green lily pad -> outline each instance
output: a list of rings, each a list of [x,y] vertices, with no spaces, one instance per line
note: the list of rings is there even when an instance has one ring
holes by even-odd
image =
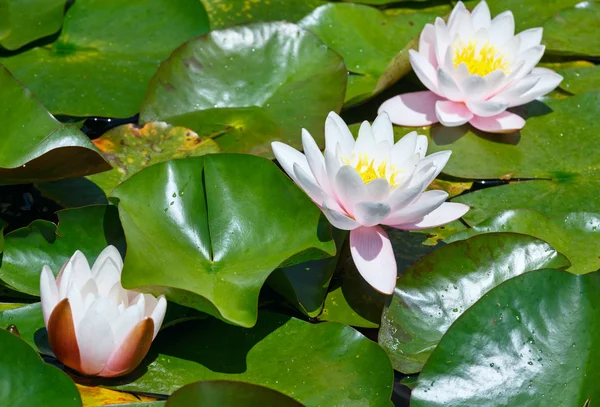
[[[265,387],[243,382],[220,380],[213,381],[202,381],[186,385],[175,392],[170,396],[165,407],[188,407],[194,405],[216,406],[223,407],[255,406],[302,407],[302,404],[287,396],[281,393]]]
[[[202,0],[208,14],[211,28],[214,30],[254,21],[285,21],[294,23],[298,21],[317,7],[327,2],[320,0],[260,0],[256,1],[240,0]]]
[[[547,267],[565,268],[570,265],[569,261],[545,242],[531,236],[509,233],[496,233],[476,236],[441,247],[407,270],[400,278],[390,304],[384,309],[379,336],[379,343],[388,353],[395,369],[407,374],[418,373],[444,334],[456,319],[489,290],[508,279],[528,271]]]
[[[67,11],[61,33],[56,41],[12,56],[0,57],[0,61],[22,82],[29,87],[52,113],[83,117],[87,116],[128,117],[138,112],[149,81],[161,61],[183,42],[208,31],[208,18],[200,0],[177,0],[173,1],[155,0],[136,1],[106,0],[88,0],[75,2]]]
[[[24,183],[80,176],[109,169],[109,165],[87,137],[78,129],[70,125],[64,125],[54,118],[39,102],[28,89],[24,88],[5,68],[0,66],[0,94],[5,101],[0,109],[0,119],[3,124],[0,142],[0,185]]]
[[[8,325],[16,325],[22,339],[35,349],[38,349],[35,341],[36,333],[37,332],[45,327],[41,309],[41,304],[39,302],[31,304],[20,304],[16,308],[0,310],[0,329],[6,329]]]
[[[503,210],[519,208],[537,210],[549,216],[570,212],[600,212],[600,203],[594,191],[600,189],[600,167],[594,154],[589,154],[596,149],[596,140],[589,135],[600,131],[600,123],[596,119],[600,112],[600,92],[589,92],[564,99],[546,99],[545,104],[535,101],[517,110],[528,117],[526,125],[520,132],[504,135],[482,133],[465,126],[450,128],[435,124],[430,131],[430,151],[453,150],[453,156],[444,169],[445,174],[460,178],[473,179],[509,179],[518,178],[533,179],[485,189],[457,197],[453,201],[465,203],[473,208],[462,218],[472,225],[480,222]]]
[[[220,151],[219,146],[211,139],[202,139],[195,132],[183,127],[175,127],[162,122],[150,122],[139,128],[132,124],[123,125],[112,129],[93,141],[96,147],[103,153],[105,157],[113,166],[113,170],[90,176],[87,178],[99,186],[108,194],[119,184],[147,166],[172,159],[199,156],[210,153],[216,153]]]
[[[349,406],[390,407],[393,379],[393,373],[388,357],[380,347],[350,327],[335,323],[312,324],[286,316],[262,312],[256,326],[250,329],[230,325],[215,319],[199,323],[187,323],[166,330],[157,337],[146,360],[138,371],[133,373],[131,379],[124,378],[118,388],[122,390],[163,394],[169,394],[186,384],[201,380],[238,380],[267,387],[287,395],[307,406]]]
[[[82,401],[75,385],[67,375],[55,367],[46,364],[32,348],[16,336],[0,328],[0,348],[4,351],[0,352],[0,375],[4,384],[0,388],[0,399],[4,405],[14,407],[30,407],[42,404],[49,407],[81,407]]]
[[[425,24],[434,21],[437,15],[426,13],[409,13],[394,15],[389,15],[372,7],[362,5],[342,3],[331,3],[318,8],[299,22],[299,25],[313,32],[327,45],[343,56],[350,75],[345,103],[345,108],[362,102],[378,93],[394,82],[390,81],[385,87],[378,86],[378,82],[396,55],[400,53],[413,38],[419,35]],[[407,52],[403,52],[402,63],[395,63],[395,81],[411,70]],[[386,75],[393,75],[390,71]]]
[[[103,205],[108,204],[105,192],[96,184],[85,177],[80,177],[48,182],[36,183],[35,186],[41,193],[43,197],[53,200],[64,208],[72,208],[93,205]]]
[[[259,291],[269,274],[280,265],[286,266],[335,254],[335,244],[331,237],[330,226],[310,199],[269,160],[249,155],[217,154],[160,163],[146,168],[117,187],[110,196],[118,199],[119,212],[127,240],[127,253],[122,278],[123,285],[128,288],[142,287],[156,293],[165,293],[170,300],[203,311],[232,323],[248,327],[256,322]],[[166,262],[160,262],[156,259],[170,259]]]
[[[225,152],[242,152],[272,157],[270,142],[280,140],[297,147],[301,146],[301,129],[306,127],[322,146],[325,117],[329,111],[339,111],[343,101],[346,83],[346,69],[341,57],[323,44],[311,33],[289,23],[274,22],[270,23],[257,23],[215,31],[189,41],[176,50],[160,67],[150,83],[148,92],[141,108],[140,118],[142,122],[165,121],[171,124],[190,128],[202,137],[213,137]]]
[[[557,270],[537,270],[508,280],[491,291],[462,315],[450,328],[431,355],[419,377],[418,384],[412,393],[411,407],[484,407],[509,406],[536,407],[542,405],[568,407],[590,406],[589,402],[600,398],[599,378],[600,334],[597,328],[600,324],[600,274],[575,275]]]
[[[39,276],[44,265],[48,265],[55,274],[59,272],[64,263],[78,250],[82,251],[91,264],[109,243],[119,248],[124,248],[123,233],[119,221],[117,209],[112,206],[97,205],[75,209],[68,209],[57,212],[59,221],[57,225],[49,221],[39,220],[34,221],[27,227],[15,230],[5,236],[5,246],[0,269],[0,279],[7,285],[14,290],[35,296],[39,296]]]
[[[35,0],[31,1],[9,0],[2,0],[0,3],[0,14],[4,14],[0,19],[0,46],[9,50],[15,50],[33,41],[50,35],[59,31],[63,21],[63,17],[67,0]]]
[[[592,1],[580,2],[575,7],[562,10],[555,14],[547,21],[543,24],[544,32],[544,42],[547,48],[548,53],[572,56],[596,57],[600,56],[600,39],[597,32],[597,28],[600,24],[600,5]]]
[[[563,90],[573,94],[578,94],[586,92],[596,92],[600,91],[600,67],[588,61],[571,61],[573,62],[551,63],[546,63],[541,65],[554,70],[558,73],[563,76],[563,80],[559,86]]]
[[[475,235],[493,232],[512,232],[526,234],[539,238],[549,243],[557,250],[566,255],[572,264],[568,271],[577,274],[586,273],[600,269],[600,259],[598,255],[600,251],[600,214],[592,213],[571,213],[551,218],[535,211],[521,209],[505,211],[469,229],[451,236],[446,242],[462,240]]]

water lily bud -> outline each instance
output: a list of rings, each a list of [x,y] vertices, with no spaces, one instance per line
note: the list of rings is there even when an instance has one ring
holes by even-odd
[[[333,226],[343,230],[350,230],[350,242],[351,254],[358,270],[368,283],[381,293],[390,294],[394,291],[397,275],[397,268],[390,240],[380,224],[404,230],[423,229],[434,227],[456,220],[466,213],[470,207],[459,203],[444,203],[449,194],[440,190],[424,191],[437,176],[450,158],[451,151],[442,151],[426,156],[428,142],[427,137],[411,132],[394,144],[394,138],[392,124],[387,114],[380,114],[372,126],[367,122],[362,122],[356,142],[344,121],[337,114],[330,112],[325,124],[326,147],[323,156],[311,135],[304,129],[302,136],[304,154],[285,144],[278,142],[272,143],[273,152],[286,173],[299,185],[320,208]]]
[[[485,1],[481,1],[470,13],[460,0],[454,8],[447,22],[438,17],[434,24],[427,24],[421,33],[418,51],[410,50],[410,61],[415,73],[428,90],[399,95],[383,103],[379,110],[388,112],[393,123],[405,126],[425,126],[439,121],[446,126],[459,126],[468,122],[474,127],[486,132],[503,133],[519,130],[526,124],[520,116],[505,110],[511,107],[522,105],[548,93],[557,87],[563,78],[550,69],[535,67],[542,57],[545,49],[540,43],[542,38],[542,28],[532,28],[514,35],[515,24],[512,12],[506,11],[493,18]]]
[[[91,269],[85,256],[78,250],[63,267],[55,280],[53,273],[48,266],[44,266],[40,278],[40,287],[42,310],[50,345],[57,358],[64,364],[86,375],[109,377],[119,376],[129,373],[139,365],[147,353],[162,323],[166,310],[166,299],[161,295],[157,300],[154,296],[124,289],[120,283],[123,264],[120,254],[114,246],[109,246],[102,251]]]

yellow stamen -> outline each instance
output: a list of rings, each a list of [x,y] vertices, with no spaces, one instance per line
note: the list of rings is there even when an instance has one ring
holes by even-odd
[[[454,46],[453,64],[457,68],[462,62],[466,65],[470,74],[475,74],[484,76],[496,70],[501,70],[508,74],[509,72],[509,66],[505,59],[505,55],[499,55],[497,50],[490,42],[486,41],[482,46],[474,40],[471,40],[466,44],[462,42]]]
[[[345,165],[349,165],[354,167],[364,182],[367,184],[376,179],[381,178],[386,179],[392,188],[396,188],[396,177],[401,171],[396,169],[394,165],[388,165],[386,160],[384,160],[377,165],[375,165],[375,160],[370,158],[367,153],[361,153],[358,157],[355,165],[346,157],[341,157]]]

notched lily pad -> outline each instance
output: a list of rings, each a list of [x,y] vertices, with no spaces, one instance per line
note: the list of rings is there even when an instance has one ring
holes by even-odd
[[[220,148],[215,141],[209,138],[205,139],[200,138],[195,132],[183,127],[175,127],[163,122],[151,122],[144,125],[140,128],[132,124],[123,125],[110,130],[99,138],[93,140],[94,145],[102,152],[105,157],[113,166],[113,170],[87,177],[103,189],[108,194],[119,184],[147,166],[172,159],[182,158],[220,152]]]

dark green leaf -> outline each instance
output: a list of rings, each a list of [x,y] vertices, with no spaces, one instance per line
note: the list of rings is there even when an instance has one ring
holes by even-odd
[[[35,186],[41,193],[43,197],[50,199],[54,201],[65,208],[70,208],[94,205],[101,205],[108,204],[105,192],[96,184],[84,177],[80,177],[41,183],[36,183]]]
[[[289,396],[307,406],[353,406],[389,407],[393,380],[393,373],[388,357],[379,346],[351,328],[337,323],[310,324],[293,318],[269,313],[261,313],[256,326],[251,329],[233,326],[215,319],[200,323],[186,323],[166,330],[157,337],[148,357],[142,367],[129,378],[123,378],[119,389],[133,391],[169,394],[186,384],[201,380],[239,380],[271,388]]]
[[[128,248],[122,279],[124,286],[131,288],[152,286],[154,293],[164,292],[170,300],[211,314],[230,322],[248,327],[255,324],[259,291],[269,274],[280,265],[290,265],[313,259],[335,255],[335,245],[331,237],[330,226],[310,199],[269,160],[248,155],[216,154],[160,163],[145,169],[120,185],[113,191],[112,196],[118,198],[120,215],[126,235]]]
[[[95,172],[107,170],[110,166],[85,135],[75,127],[61,124],[44,108],[28,89],[24,88],[5,68],[0,66],[0,94],[5,101],[0,108],[0,119],[3,124],[0,140],[0,185],[23,183],[86,175]]]
[[[217,380],[219,381],[202,381],[186,385],[175,392],[170,396],[165,407],[173,407],[206,406],[233,407],[252,406],[302,407],[302,405],[293,399],[283,394],[268,388],[248,383],[233,381]]]
[[[40,304],[38,301],[38,303],[28,304],[17,304],[17,308],[12,308],[4,307],[0,308],[0,329],[6,329],[8,325],[15,325],[19,331],[21,338],[35,349],[38,349],[36,342],[36,334],[39,342],[39,337],[43,334],[43,330],[45,327]]]
[[[510,279],[491,291],[462,315],[450,328],[428,360],[412,393],[411,407],[486,407],[509,406],[529,407],[546,406],[577,407],[588,406],[588,401],[600,399],[599,375],[600,323],[600,274],[575,275],[557,270],[538,270]]]
[[[128,117],[138,112],[149,80],[162,60],[184,41],[208,31],[208,18],[200,0],[86,0],[75,1],[66,14],[61,34],[53,44],[41,46],[13,56],[0,58],[0,62],[8,67],[18,79],[29,87],[52,113],[82,117],[87,116]]]
[[[4,330],[0,329],[0,374],[2,378],[2,386],[0,386],[0,399],[5,406],[18,407],[26,407],[39,406],[41,402],[46,407],[80,407],[82,403],[76,387],[69,377],[58,369],[43,362],[37,352],[16,336]]]
[[[121,249],[124,247],[123,235],[116,208],[112,206],[97,205],[75,209],[68,209],[57,212],[59,220],[58,226],[48,221],[36,220],[27,227],[16,230],[5,236],[5,248],[0,269],[0,279],[10,287],[18,291],[35,296],[39,296],[39,276],[44,265],[48,265],[55,274],[59,272],[64,263],[78,250],[82,251],[91,264],[107,245],[112,244]]]
[[[162,121],[192,129],[202,137],[213,137],[225,152],[241,152],[272,157],[270,142],[280,140],[297,147],[301,147],[301,129],[305,128],[323,145],[324,119],[329,111],[339,111],[343,101],[346,83],[346,70],[342,58],[323,44],[312,34],[292,24],[277,22],[273,23],[258,23],[216,31],[189,41],[179,48],[163,63],[150,83],[148,92],[142,106],[140,118],[143,122]]]
[[[528,271],[546,267],[565,268],[570,265],[567,259],[545,242],[530,236],[508,233],[497,233],[477,236],[444,246],[424,258],[404,273],[399,279],[391,302],[384,310],[379,337],[379,343],[388,353],[396,370],[409,374],[419,372],[425,362],[444,334],[455,320],[485,293],[505,280]]]
[[[0,3],[0,35],[0,45],[6,49],[11,50],[15,50],[37,39],[51,35],[59,31],[63,21],[63,17],[67,0],[31,0],[27,1],[19,0],[1,0]]]
[[[547,21],[543,24],[544,32],[544,42],[547,48],[547,53],[574,56],[596,57],[600,56],[600,38],[597,29],[600,25],[600,6],[594,2],[587,1],[579,3],[576,7],[565,9],[555,14]]]

